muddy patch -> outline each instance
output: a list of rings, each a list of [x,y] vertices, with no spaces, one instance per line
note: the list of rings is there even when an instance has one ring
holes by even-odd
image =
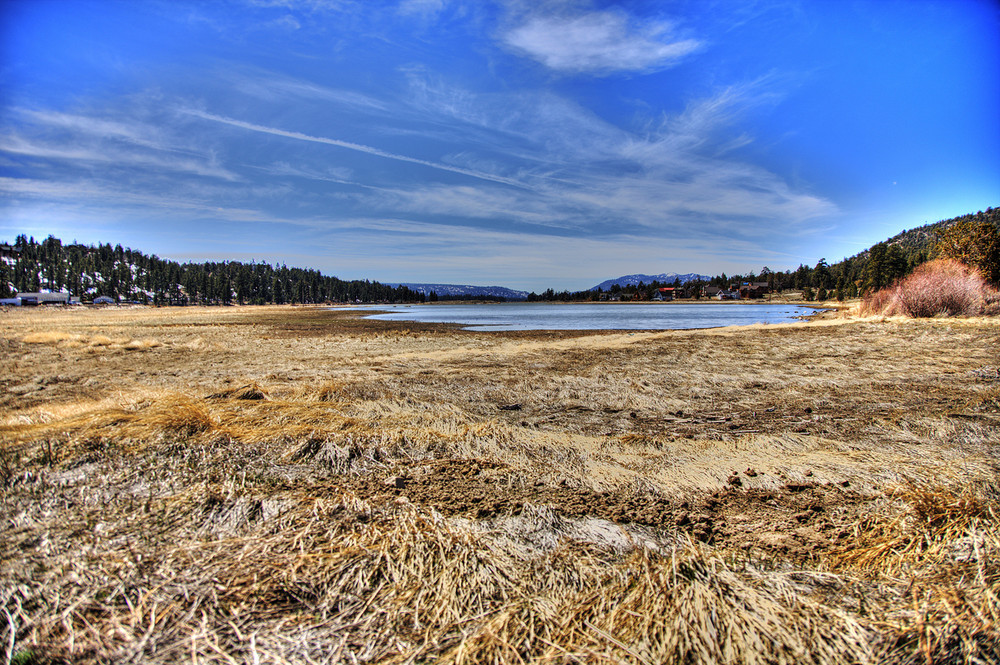
[[[375,505],[386,502],[408,502],[436,510],[445,516],[484,519],[519,515],[542,506],[565,518],[596,518],[622,525],[637,525],[661,531],[671,531],[723,549],[759,549],[803,562],[821,556],[849,536],[848,528],[874,499],[835,485],[789,484],[777,490],[744,489],[737,487],[683,499],[670,498],[637,489],[606,491],[526,480],[502,464],[488,461],[451,459],[422,462],[395,468],[391,474],[380,476],[341,476],[334,483],[338,490],[347,489]]]

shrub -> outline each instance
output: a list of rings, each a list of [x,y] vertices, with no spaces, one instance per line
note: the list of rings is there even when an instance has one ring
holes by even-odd
[[[884,288],[866,295],[860,305],[860,313],[865,316],[876,315],[886,315],[895,297],[895,288]]]
[[[911,275],[889,287],[868,295],[863,301],[860,310],[862,315],[899,315],[913,317],[929,317],[941,315],[956,316],[971,316],[991,312],[997,309],[1000,302],[1000,293],[989,286],[979,271],[954,260],[944,259],[926,263],[917,268]]]

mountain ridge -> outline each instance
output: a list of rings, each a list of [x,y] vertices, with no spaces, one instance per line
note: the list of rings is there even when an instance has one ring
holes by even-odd
[[[632,274],[606,280],[595,286],[590,288],[589,291],[595,291],[599,289],[605,291],[616,285],[620,287],[625,286],[636,286],[640,283],[649,284],[655,281],[662,283],[672,283],[678,279],[682,284],[696,280],[711,280],[710,276],[693,273],[688,273],[682,274],[671,272],[654,275],[642,274]]]
[[[435,293],[440,297],[447,297],[451,298],[463,296],[478,297],[504,298],[510,300],[526,300],[530,293],[501,286],[485,286],[431,283],[390,283],[391,286],[408,288],[409,290],[429,296],[431,292]]]

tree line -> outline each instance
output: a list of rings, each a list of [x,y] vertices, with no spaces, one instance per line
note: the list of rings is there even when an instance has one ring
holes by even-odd
[[[425,301],[425,295],[403,286],[395,287],[368,280],[345,280],[322,275],[319,271],[253,262],[245,263],[234,261],[195,263],[178,263],[117,245],[103,244],[91,246],[74,243],[65,245],[57,238],[50,236],[42,241],[19,235],[6,258],[0,261],[0,297],[10,297],[15,293],[45,290],[67,292],[87,303],[100,296],[106,296],[118,301],[157,305],[292,304],[363,302],[411,303]]]
[[[313,270],[251,262],[178,263],[117,245],[100,244],[95,247],[74,243],[66,245],[52,235],[40,242],[21,234],[0,263],[0,297],[9,297],[16,292],[63,291],[88,302],[102,295],[118,301],[152,304],[308,304],[354,302],[406,303],[472,298],[468,296],[425,295],[401,285],[397,287],[366,280],[345,281]],[[814,266],[800,265],[794,270],[774,271],[765,266],[758,272],[729,275],[723,273],[708,280],[616,286],[607,291],[556,291],[552,289],[529,294],[528,301],[596,301],[607,295],[629,300],[649,299],[662,287],[682,288],[689,297],[699,297],[707,285],[725,289],[745,283],[766,282],[771,292],[801,291],[805,300],[849,299],[877,291],[910,274],[919,265],[938,256],[956,259],[979,269],[988,281],[1000,287],[1000,207],[906,230],[853,256],[832,264],[821,258]],[[504,300],[488,296],[479,299]]]

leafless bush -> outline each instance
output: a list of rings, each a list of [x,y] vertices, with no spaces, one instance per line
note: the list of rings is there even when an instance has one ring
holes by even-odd
[[[959,262],[952,260],[937,260],[921,265],[909,276],[890,287],[866,296],[861,305],[861,315],[906,316],[916,318],[944,315],[951,316],[976,316],[1000,308],[1000,293],[990,287],[979,272]]]

